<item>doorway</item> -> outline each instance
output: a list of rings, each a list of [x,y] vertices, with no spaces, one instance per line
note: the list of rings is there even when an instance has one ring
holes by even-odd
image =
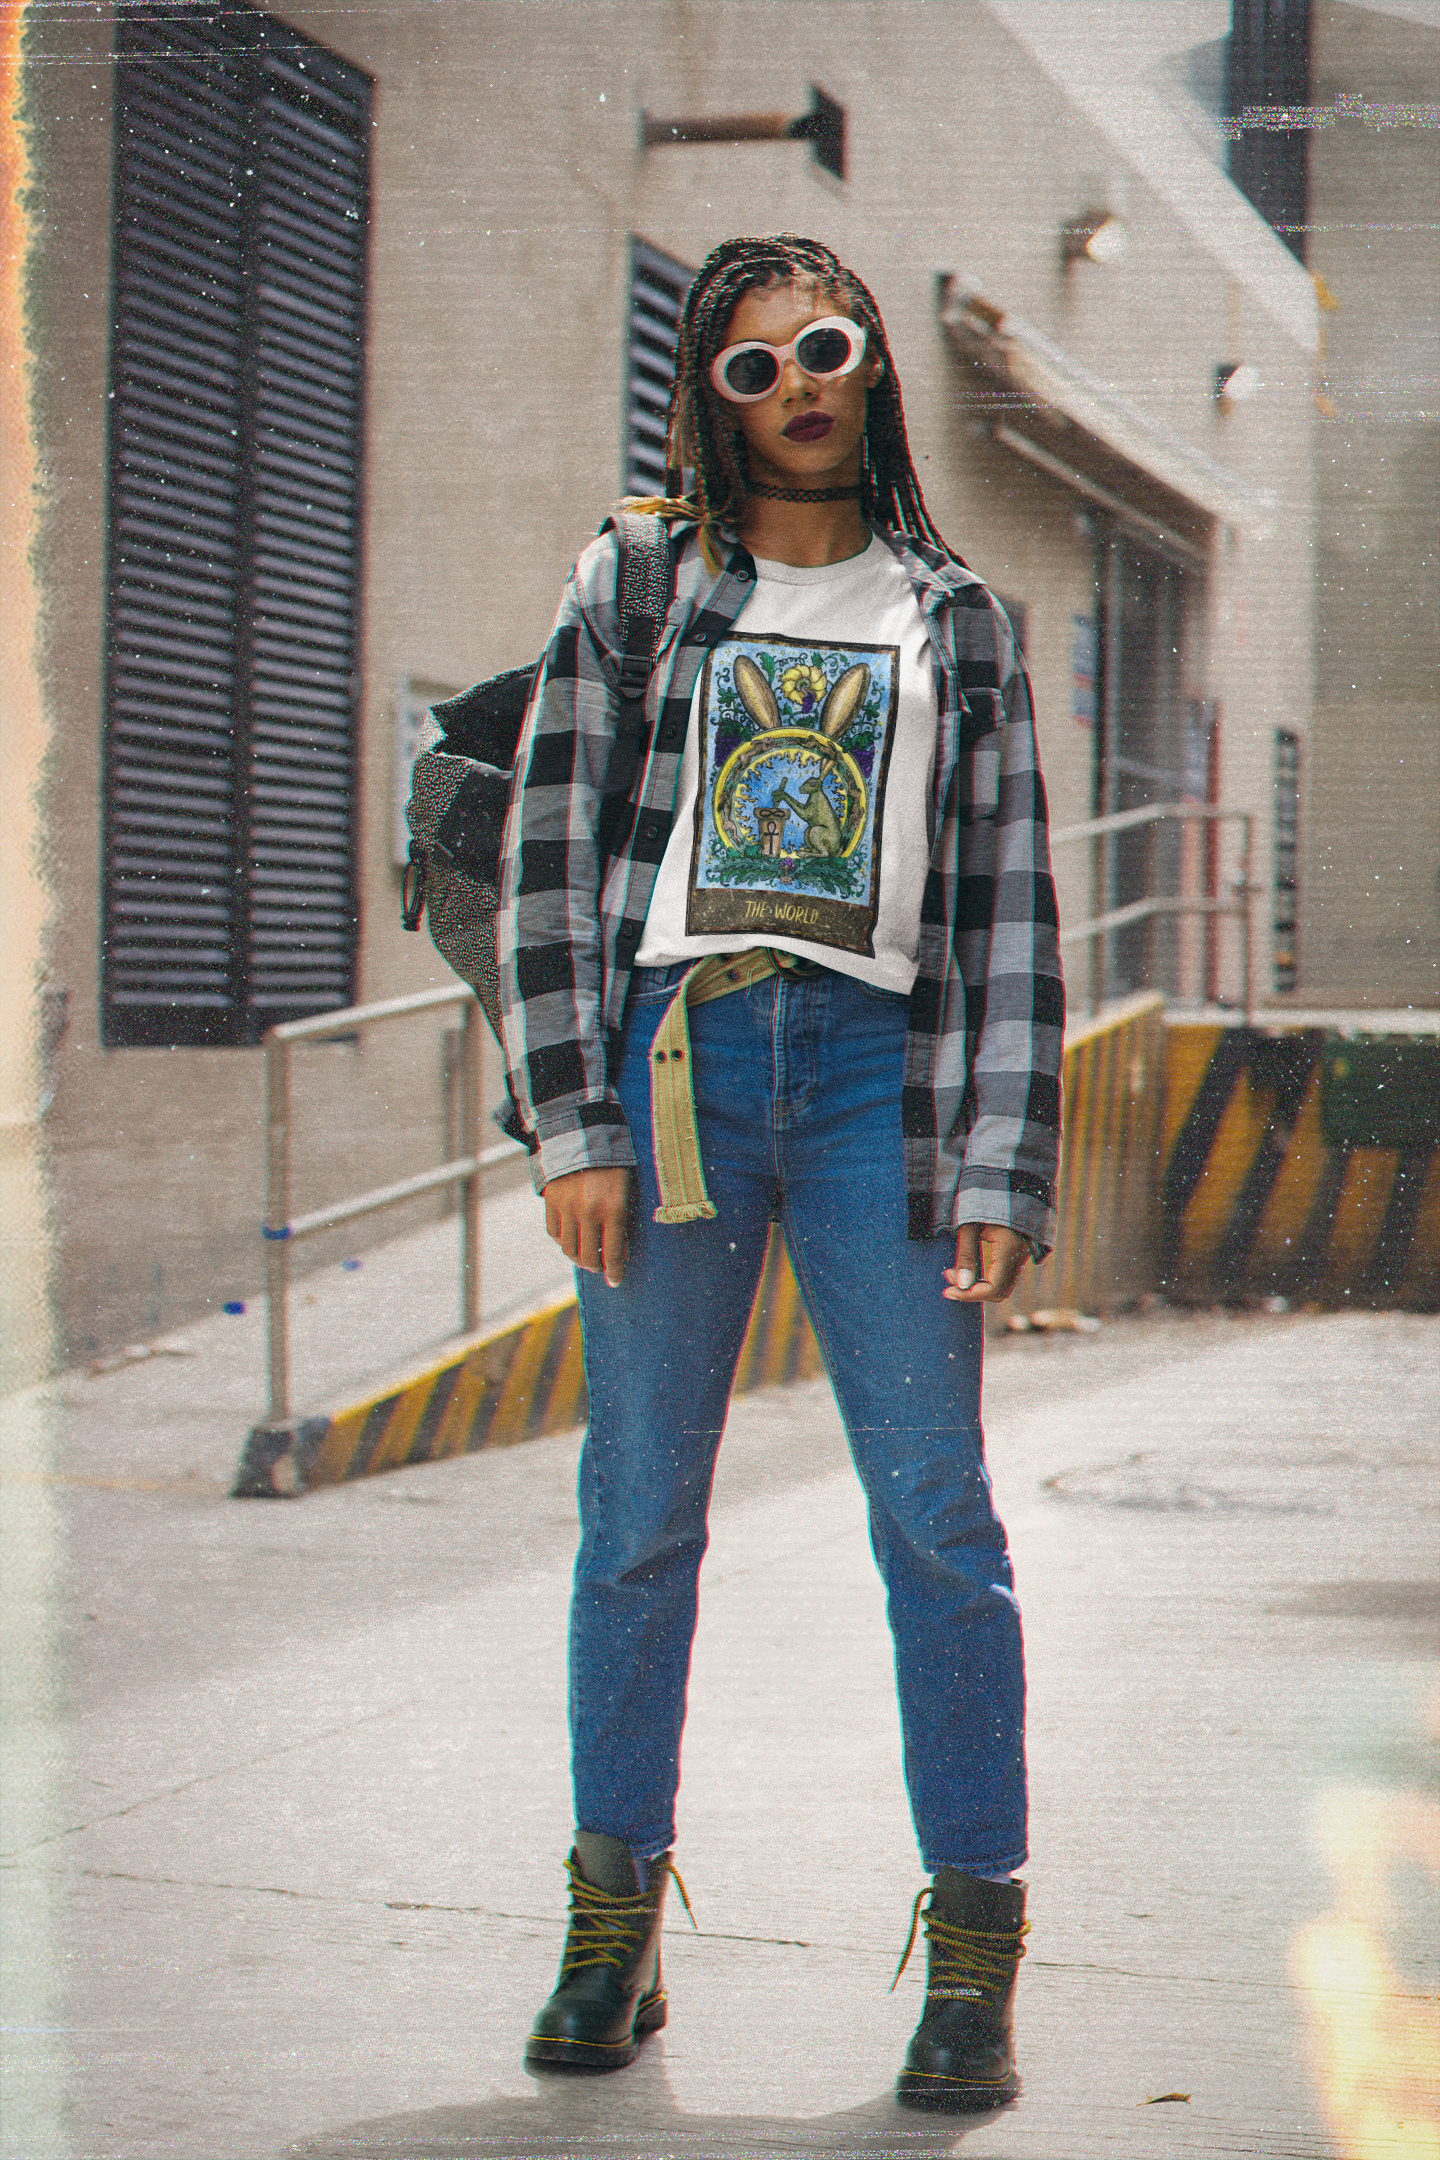
[[[1184,686],[1187,674],[1187,636],[1196,572],[1113,524],[1099,539],[1100,655],[1101,712],[1096,741],[1096,815],[1178,802],[1186,791]],[[1178,896],[1186,857],[1181,826],[1170,821],[1112,835],[1100,847],[1096,912],[1119,909],[1152,895]],[[1173,997],[1181,993],[1181,940],[1176,916],[1157,916],[1121,927],[1103,940],[1101,995],[1108,999],[1156,988]]]

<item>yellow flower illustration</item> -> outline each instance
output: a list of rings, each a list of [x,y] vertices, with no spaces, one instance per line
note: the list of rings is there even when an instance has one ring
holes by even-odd
[[[803,714],[808,715],[825,695],[827,684],[824,672],[813,665],[796,663],[785,670],[780,679],[781,692],[788,702],[798,706]]]

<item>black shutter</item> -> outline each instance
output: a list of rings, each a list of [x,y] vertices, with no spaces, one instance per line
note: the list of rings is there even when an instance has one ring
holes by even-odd
[[[106,1040],[117,1042],[233,1040],[232,921],[236,907],[234,714],[237,700],[235,630],[240,603],[242,261],[237,210],[245,149],[244,103],[235,64],[209,56],[214,34],[205,23],[166,25],[172,58],[130,57],[152,25],[118,23],[113,329],[110,434],[108,675],[106,725],[104,992]]]
[[[643,495],[664,493],[666,464],[666,426],[681,310],[694,272],[640,240],[632,239],[628,328],[623,489],[626,494]]]
[[[352,997],[355,913],[353,856],[362,344],[365,252],[366,100],[356,98],[353,71],[313,52],[304,61],[269,52],[263,56],[254,119],[251,447],[253,459],[250,649],[249,1005],[261,1028],[297,1014],[344,1006]]]
[[[104,1030],[110,1044],[252,1043],[274,1022],[352,1001],[356,917],[354,847],[361,419],[369,84],[357,71],[255,10],[157,6],[117,23],[114,282],[105,787]]]

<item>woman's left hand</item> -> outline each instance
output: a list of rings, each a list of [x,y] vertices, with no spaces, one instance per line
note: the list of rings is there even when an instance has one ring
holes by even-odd
[[[948,1287],[941,1294],[947,1299],[963,1302],[1002,1301],[1010,1296],[1031,1250],[1027,1239],[1011,1228],[985,1223],[958,1226],[955,1267],[943,1270]],[[986,1248],[983,1268],[980,1248]]]

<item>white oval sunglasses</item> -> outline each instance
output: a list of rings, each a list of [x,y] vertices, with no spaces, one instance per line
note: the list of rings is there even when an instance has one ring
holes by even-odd
[[[790,344],[782,348],[755,339],[725,348],[714,360],[709,377],[718,394],[735,403],[758,401],[772,393],[778,384],[786,361],[793,357],[804,372],[821,380],[844,376],[858,366],[866,351],[866,329],[845,317],[821,318],[807,325]]]

